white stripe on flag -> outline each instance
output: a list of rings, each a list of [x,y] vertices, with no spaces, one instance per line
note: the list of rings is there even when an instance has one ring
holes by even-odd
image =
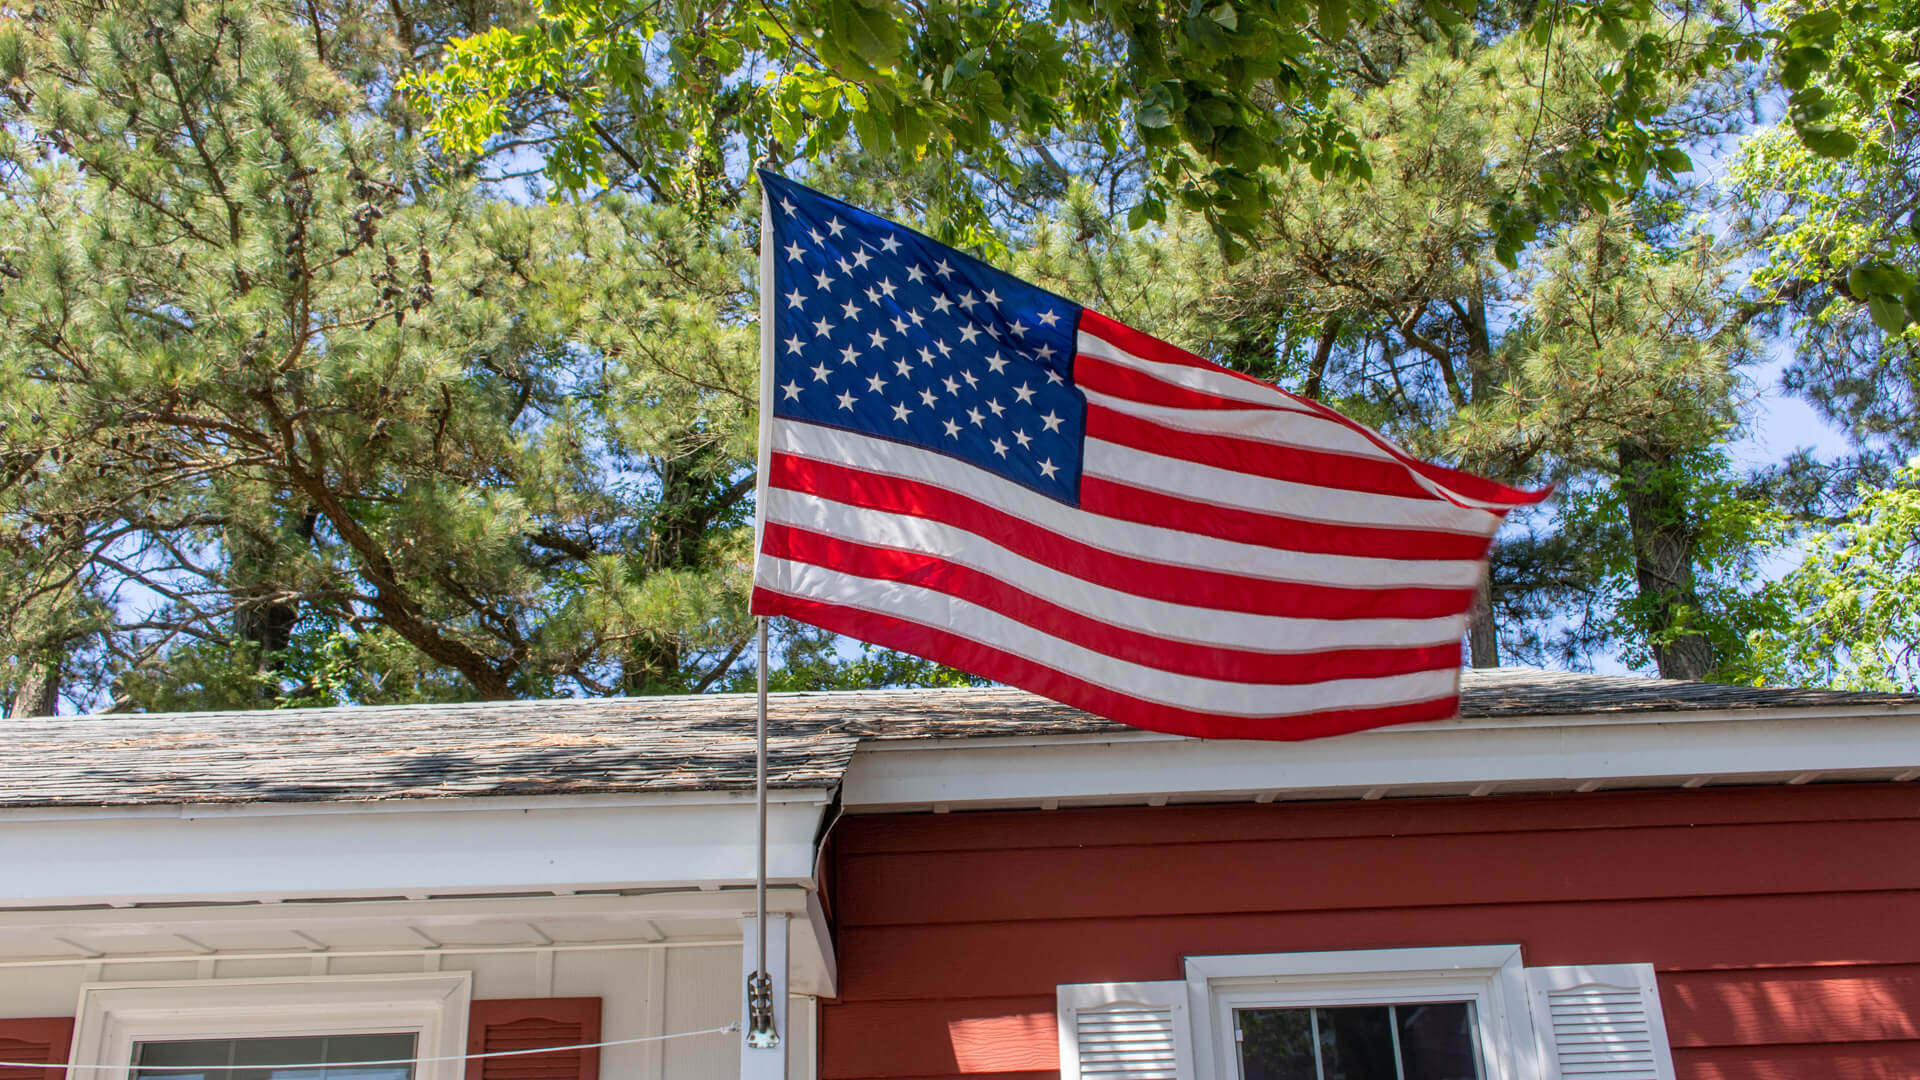
[[[1026,593],[1102,622],[1177,641],[1276,654],[1305,653],[1351,648],[1398,648],[1442,645],[1458,641],[1461,623],[1458,617],[1415,619],[1317,619],[1253,614],[1184,605],[1149,598],[1082,579],[1028,559],[961,528],[922,518],[849,506],[799,492],[774,487],[769,493],[768,520],[853,542],[920,554],[937,554],[940,559],[974,569]]]
[[[1120,660],[1052,636],[979,605],[916,586],[861,577],[763,554],[756,577],[762,588],[790,596],[846,606],[948,632],[1128,696],[1166,706],[1232,716],[1256,717],[1402,705],[1452,697],[1457,691],[1457,666],[1416,673],[1287,685],[1238,683],[1175,673]],[[1464,629],[1464,615],[1455,622]]]
[[[1439,500],[1375,494],[1278,480],[1167,457],[1091,438],[1086,439],[1083,474],[1215,505],[1331,523],[1447,532],[1484,537],[1493,534],[1501,519],[1496,514]]]

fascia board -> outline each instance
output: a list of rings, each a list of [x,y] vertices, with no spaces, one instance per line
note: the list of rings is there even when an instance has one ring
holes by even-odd
[[[1523,715],[1496,717],[1458,717],[1370,729],[1334,737],[1343,740],[1360,740],[1420,732],[1500,731],[1592,727],[1626,727],[1742,721],[1825,721],[1902,715],[1920,723],[1920,710],[1908,704],[1862,704],[1839,706],[1803,706],[1762,709],[1711,709]],[[858,747],[860,753],[881,753],[945,747],[1044,746],[1146,742],[1168,743],[1207,741],[1146,730],[1119,728],[1070,734],[892,738],[884,736],[864,738]]]
[[[1012,806],[1070,800],[1080,804],[1247,795],[1334,798],[1396,790],[1459,790],[1511,784],[1539,790],[1715,777],[1717,782],[1764,781],[1816,773],[1869,771],[1891,775],[1920,765],[1920,717],[1911,709],[1732,712],[1706,717],[1673,714],[1571,723],[1540,720],[1463,725],[1456,722],[1398,726],[1303,742],[1216,741],[1149,736],[931,744],[864,743],[850,766],[841,799],[850,812],[973,806]]]
[[[0,875],[0,907],[181,900],[268,899],[560,891],[688,886],[715,888],[753,882],[756,809],[751,799],[722,803],[503,807],[477,798],[460,813],[350,812],[333,807],[311,814],[219,814],[208,816],[37,815],[0,812],[0,866],[33,867],[31,874]],[[768,876],[775,883],[811,883],[817,831],[828,804],[820,800],[775,802],[768,807]]]

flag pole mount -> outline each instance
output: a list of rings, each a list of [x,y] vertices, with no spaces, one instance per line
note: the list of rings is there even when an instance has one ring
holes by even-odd
[[[748,1047],[759,1049],[777,1049],[781,1042],[775,1023],[772,980],[767,970],[767,775],[768,771],[767,726],[768,699],[767,686],[768,649],[767,618],[757,617],[756,803],[757,811],[756,920],[757,960],[753,973],[747,977],[748,1029],[745,1037]]]

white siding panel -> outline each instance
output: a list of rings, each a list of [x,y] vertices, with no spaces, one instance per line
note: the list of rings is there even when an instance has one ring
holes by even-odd
[[[699,1030],[723,1026],[738,1019],[740,949],[736,946],[671,949],[668,954],[665,1032],[670,1033]],[[726,1077],[739,1075],[738,1036],[724,1033],[667,1041],[664,1056],[666,1078]]]

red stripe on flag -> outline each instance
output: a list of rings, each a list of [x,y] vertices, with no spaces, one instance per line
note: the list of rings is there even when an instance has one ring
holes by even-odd
[[[1298,403],[1311,405],[1309,401],[1282,390],[1270,383],[1206,360],[1190,352],[1089,309],[1083,310],[1077,329],[1110,343],[1141,359],[1181,365],[1229,375],[1270,392],[1277,392]],[[1234,407],[1245,408],[1262,406],[1233,399],[1221,399],[1235,401]]]
[[[769,486],[811,494],[834,502],[909,515],[950,524],[1063,573],[1137,595],[1197,607],[1286,617],[1414,619],[1455,616],[1471,602],[1473,589],[1401,587],[1366,589],[1270,580],[1158,562],[1110,552],[1052,532],[979,501],[933,485],[776,453],[770,461]]]
[[[1257,684],[1284,685],[1407,674],[1457,666],[1460,660],[1459,642],[1412,648],[1354,648],[1294,653],[1269,653],[1173,640],[1106,622],[1046,600],[972,568],[931,555],[861,544],[801,529],[769,523],[761,549],[768,554],[871,579],[899,582],[925,588],[985,607],[1057,638],[1114,658],[1157,669],[1206,678]]]
[[[1173,734],[1210,738],[1297,740],[1327,736],[1394,724],[1449,718],[1458,712],[1458,694],[1425,701],[1376,708],[1346,709],[1268,717],[1218,715],[1167,706],[1126,695],[950,632],[853,607],[800,598],[757,587],[752,592],[751,609],[754,614],[791,616],[822,628],[916,655],[1044,696],[1127,725]]]
[[[1080,351],[1075,357],[1073,375],[1076,387],[1119,398],[1172,407],[1195,409],[1251,410],[1277,407],[1208,393],[1167,382],[1132,367],[1112,362]]]
[[[1089,405],[1086,416],[1086,435],[1160,456],[1175,458],[1229,471],[1339,490],[1421,499],[1434,502],[1441,501],[1397,462],[1330,451],[1310,449],[1209,432],[1186,431],[1098,405]]]

